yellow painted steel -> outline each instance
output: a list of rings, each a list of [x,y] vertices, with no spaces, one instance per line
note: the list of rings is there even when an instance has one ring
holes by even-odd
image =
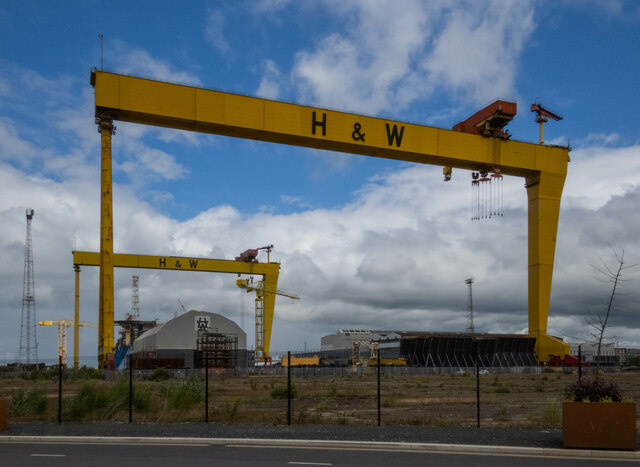
[[[280,267],[279,263],[263,263],[189,257],[163,256],[124,254],[113,254],[113,267],[132,268],[177,270],[255,275],[263,276],[264,287],[266,291],[277,290],[277,285]],[[255,350],[263,352],[263,358],[269,358],[270,341],[274,315],[276,293],[263,293],[262,301],[264,306],[262,336],[256,336],[256,341],[261,338],[263,348]],[[74,266],[100,266],[100,253],[91,252],[73,251]]]
[[[66,365],[67,343],[67,332],[66,328],[73,326],[75,330],[81,327],[94,327],[98,326],[97,324],[75,320],[68,320],[63,319],[59,320],[51,320],[39,321],[38,325],[45,326],[58,326],[58,355],[62,357],[62,361],[63,365]],[[77,350],[74,344],[74,361],[77,360]]]
[[[79,300],[80,278],[80,266],[74,266],[75,276],[75,302],[74,325],[74,360],[73,364],[75,369],[79,369],[79,329],[80,325],[79,316]]]
[[[110,368],[110,364],[113,360],[114,350],[114,309],[113,266],[112,262],[113,252],[112,166],[111,147],[111,139],[114,129],[111,119],[101,117],[99,123],[99,131],[101,135],[101,209],[100,242],[99,308],[99,331],[98,364],[100,368]]]
[[[492,138],[449,130],[227,93],[109,73],[95,70],[90,78],[95,90],[96,115],[104,118],[293,145],[463,169],[492,171],[499,169],[501,174],[525,177],[529,204],[529,333],[537,338],[536,350],[542,361],[552,354],[565,355],[569,345],[546,334],[553,263],[561,194],[569,160],[569,148]]]

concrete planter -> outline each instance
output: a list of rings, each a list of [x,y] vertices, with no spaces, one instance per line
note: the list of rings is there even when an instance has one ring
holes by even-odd
[[[636,411],[636,402],[603,403],[581,402],[563,402],[563,447],[569,448],[615,449],[628,450],[637,450]]]

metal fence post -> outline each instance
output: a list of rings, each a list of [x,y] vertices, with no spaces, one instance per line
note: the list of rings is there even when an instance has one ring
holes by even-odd
[[[291,389],[291,353],[292,352],[288,351],[287,358],[287,374],[288,378],[287,389],[288,400],[287,417],[288,425],[291,425],[291,396],[292,398]]]
[[[377,422],[378,426],[381,426],[381,378],[380,376],[381,368],[380,349],[378,349],[377,356],[377,367],[378,365],[377,372],[377,413],[378,417]]]
[[[479,367],[479,354],[477,354],[476,359],[476,385],[477,407],[477,427],[480,428],[480,388]]]
[[[58,393],[58,423],[61,424],[62,418],[62,355],[59,355],[59,370],[58,374],[59,378]]]
[[[582,378],[582,358],[581,345],[579,345],[578,348],[578,361],[579,359],[578,366],[578,376],[580,382]]]
[[[132,423],[133,399],[133,387],[132,358],[132,354],[129,354],[129,409],[129,423]]]
[[[205,350],[205,423],[209,423],[209,370],[208,351]]]

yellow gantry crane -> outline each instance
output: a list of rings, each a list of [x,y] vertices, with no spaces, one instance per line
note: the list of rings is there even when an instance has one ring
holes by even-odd
[[[76,322],[73,320],[60,319],[62,320],[52,320],[40,321],[38,325],[45,326],[58,326],[58,355],[62,357],[62,364],[66,366],[67,342],[67,327],[75,326]],[[74,343],[74,368],[78,368],[79,352],[79,345],[77,337]],[[99,326],[95,323],[80,321],[76,324],[80,327],[96,327]]]
[[[569,354],[569,345],[547,333],[547,327],[560,204],[569,161],[569,147],[512,141],[502,131],[493,131],[485,125],[473,134],[464,130],[451,130],[251,97],[94,70],[90,81],[95,91],[95,117],[101,137],[101,212],[99,266],[99,315],[100,323],[98,353],[101,366],[112,356],[114,328],[113,308],[114,296],[113,270],[117,256],[113,250],[112,153],[112,138],[115,120],[291,145],[482,172],[493,172],[523,178],[528,198],[528,291],[529,335],[536,338],[536,352],[540,361],[547,361],[551,356]],[[486,115],[478,124],[487,121]]]
[[[280,264],[275,262],[271,263],[269,255],[265,264],[257,261],[258,250],[267,249],[267,246],[257,249],[247,250],[234,260],[211,259],[207,258],[119,254],[114,254],[111,260],[114,267],[205,272],[227,273],[251,276],[260,276],[260,287],[262,291],[256,299],[256,309],[260,308],[260,316],[255,318],[260,320],[260,324],[256,323],[256,349],[256,361],[267,363],[272,362],[269,353],[276,295],[283,295],[292,298],[299,298],[293,294],[277,291]],[[74,268],[76,272],[76,307],[79,305],[79,276],[80,266],[100,266],[100,253],[73,251]],[[110,364],[113,360],[113,335],[109,341],[109,352],[103,354],[99,362],[101,368],[110,368]],[[101,315],[102,323],[101,331],[108,335],[108,331],[113,332],[113,322],[106,323],[106,316]],[[269,245],[268,255],[273,245]],[[100,342],[105,342],[103,335]],[[76,308],[76,316],[80,311]]]

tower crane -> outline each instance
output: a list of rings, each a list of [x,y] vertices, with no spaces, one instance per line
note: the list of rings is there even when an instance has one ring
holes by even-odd
[[[543,144],[544,140],[543,135],[543,125],[547,122],[549,118],[556,121],[559,121],[563,119],[563,117],[555,113],[544,107],[538,103],[533,103],[530,108],[531,112],[535,112],[537,116],[535,121],[539,124],[540,144]]]
[[[66,366],[67,340],[67,327],[75,326],[75,320],[70,320],[62,319],[60,320],[54,320],[40,321],[38,324],[42,326],[58,326],[58,355],[62,357],[62,364]],[[89,322],[79,321],[77,326],[84,327],[98,327],[98,324]],[[75,360],[77,360],[77,356],[75,356]]]
[[[272,359],[267,355],[265,355],[264,342],[264,302],[266,294],[271,294],[283,296],[293,299],[300,299],[296,294],[276,289],[271,290],[266,288],[263,280],[258,281],[254,286],[252,282],[243,279],[238,279],[235,284],[240,288],[244,289],[247,293],[256,292],[255,307],[255,343],[256,361],[264,361],[266,365],[270,365]],[[244,254],[248,251],[256,251],[257,256],[257,249],[255,250],[247,250]]]

